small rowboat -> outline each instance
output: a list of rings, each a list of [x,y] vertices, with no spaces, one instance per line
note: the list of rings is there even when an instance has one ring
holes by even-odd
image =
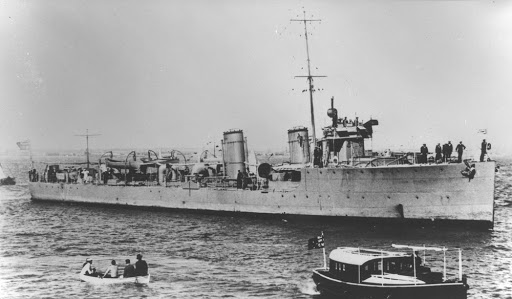
[[[142,276],[130,277],[124,278],[122,275],[116,278],[105,278],[85,275],[83,274],[79,274],[81,282],[82,281],[87,282],[93,284],[100,285],[123,284],[129,283],[144,284],[148,284],[150,280],[150,273],[146,276]]]

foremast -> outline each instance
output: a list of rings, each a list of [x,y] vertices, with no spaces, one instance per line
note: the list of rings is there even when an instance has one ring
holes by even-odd
[[[315,77],[327,77],[325,76],[315,76],[311,75],[311,69],[310,64],[311,66],[309,51],[308,35],[307,26],[307,22],[319,22],[322,20],[316,19],[306,19],[306,13],[307,12],[303,11],[303,19],[292,19],[289,21],[303,22],[304,24],[305,40],[306,44],[307,64],[308,76],[294,76],[297,77],[306,77],[308,81],[309,93],[310,99],[311,121],[312,130],[313,148],[316,148],[316,133],[314,116],[314,112],[313,93],[314,92],[313,79]]]

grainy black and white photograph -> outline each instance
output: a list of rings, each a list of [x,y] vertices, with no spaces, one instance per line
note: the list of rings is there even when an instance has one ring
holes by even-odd
[[[504,0],[382,0],[301,1],[167,0],[0,0],[0,298],[243,298],[462,299],[512,298],[512,100],[512,2]]]

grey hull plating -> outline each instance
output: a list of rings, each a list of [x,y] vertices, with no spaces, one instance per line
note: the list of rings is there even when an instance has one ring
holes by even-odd
[[[471,181],[459,172],[464,169],[463,164],[409,165],[363,168],[302,168],[300,182],[270,182],[269,190],[241,190],[225,188],[200,187],[193,182],[171,187],[155,186],[116,186],[34,182],[28,183],[32,199],[41,200],[166,208],[210,211],[319,216],[377,218],[427,220],[450,220],[478,222],[492,227],[494,207],[495,162],[476,163],[477,174]]]

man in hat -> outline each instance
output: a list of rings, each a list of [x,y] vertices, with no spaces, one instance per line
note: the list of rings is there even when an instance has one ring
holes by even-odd
[[[456,150],[458,154],[458,163],[461,163],[462,161],[462,157],[464,149],[466,149],[466,148],[463,144],[461,140],[460,143],[457,145]]]
[[[95,268],[92,267],[92,259],[88,258],[87,257],[85,264],[84,262],[83,267],[80,273],[80,274],[92,276],[97,276],[97,274],[95,272]]]
[[[481,149],[480,162],[484,162],[485,155],[487,154],[487,143],[485,139],[484,138],[481,144]]]
[[[136,258],[137,258],[138,261],[135,264],[135,272],[136,276],[144,276],[148,275],[148,266],[145,260],[142,260],[142,255],[140,254],[138,254]]]
[[[420,156],[421,158],[421,162],[419,163],[425,164],[427,163],[427,159],[428,149],[426,145],[427,144],[423,144],[423,145],[420,149],[421,156]]]
[[[447,148],[447,161],[451,161],[451,157],[453,150],[453,144],[452,146],[451,141],[448,141]]]
[[[440,163],[442,160],[442,149],[440,144],[439,142],[436,146],[435,151],[436,155],[435,156],[435,161],[436,163]]]

